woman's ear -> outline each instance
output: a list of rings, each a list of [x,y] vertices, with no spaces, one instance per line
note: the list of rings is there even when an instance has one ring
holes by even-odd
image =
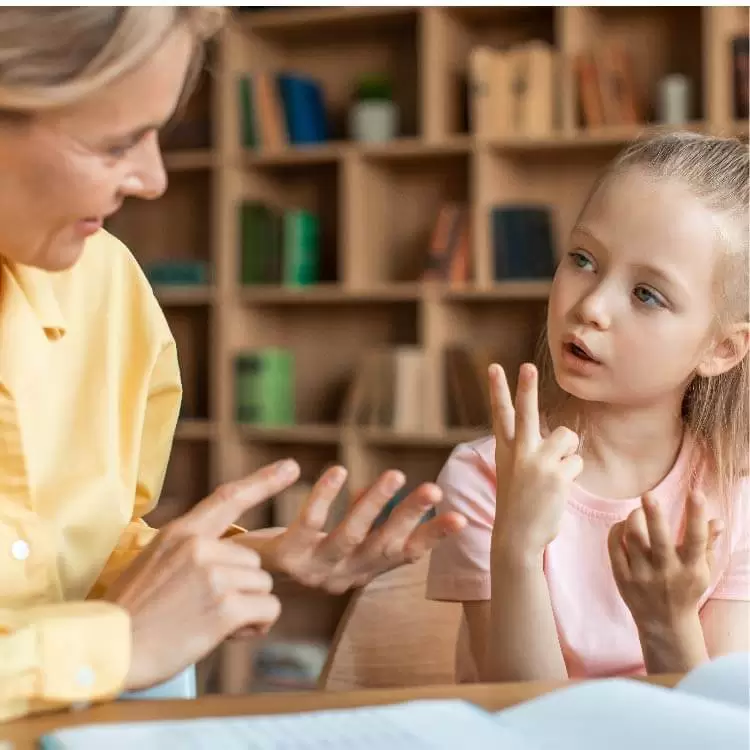
[[[750,348],[750,323],[741,323],[734,326],[710,348],[697,368],[697,374],[703,377],[714,377],[729,371],[742,361]]]

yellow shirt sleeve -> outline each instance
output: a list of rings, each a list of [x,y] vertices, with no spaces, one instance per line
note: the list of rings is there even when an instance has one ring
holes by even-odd
[[[157,503],[162,487],[171,450],[180,409],[182,389],[175,342],[171,339],[163,348],[154,366],[144,420],[136,493],[132,520],[126,528],[90,593],[90,598],[99,598],[106,589],[150,542],[158,532],[143,521],[142,517],[151,511]]]
[[[15,610],[0,609],[0,722],[81,702],[91,702],[115,698],[121,693],[130,666],[131,646],[130,620],[126,612],[114,605],[103,602],[72,602]]]

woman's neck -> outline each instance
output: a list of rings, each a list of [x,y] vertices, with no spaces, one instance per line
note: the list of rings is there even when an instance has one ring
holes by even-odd
[[[679,453],[684,434],[684,425],[680,415],[679,404],[654,404],[642,407],[615,407],[610,404],[577,403],[584,436],[581,451],[585,467],[580,482],[583,487],[596,494],[609,497],[630,497],[637,496],[657,485],[670,471]]]

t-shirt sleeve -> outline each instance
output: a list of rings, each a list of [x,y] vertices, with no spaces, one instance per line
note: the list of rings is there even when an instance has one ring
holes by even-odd
[[[740,484],[734,496],[731,512],[730,548],[726,568],[719,579],[716,589],[710,597],[716,599],[750,601],[750,479],[746,478]]]
[[[492,440],[460,445],[454,449],[438,476],[437,482],[445,496],[438,507],[441,514],[452,510],[466,516],[467,524],[462,531],[446,538],[432,550],[426,585],[426,597],[433,600],[452,601],[490,600],[490,548],[495,509],[495,470],[484,454],[494,455],[494,447],[487,448]]]

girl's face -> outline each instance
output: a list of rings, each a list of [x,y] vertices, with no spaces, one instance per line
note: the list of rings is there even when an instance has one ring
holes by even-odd
[[[0,255],[15,262],[54,271],[69,268],[78,259],[87,238],[101,227],[105,219],[118,209],[126,197],[156,198],[165,191],[166,179],[158,143],[157,131],[172,115],[179,99],[192,53],[192,36],[187,28],[177,28],[165,41],[161,48],[141,66],[83,102],[52,112],[37,115],[29,121],[0,121]]]
[[[693,374],[716,365],[718,343],[714,341],[718,231],[711,212],[678,181],[657,181],[634,169],[621,175],[593,197],[573,232],[553,282],[548,312],[548,339],[556,380],[563,390],[582,400],[627,406],[644,406],[668,401],[677,407]]]

